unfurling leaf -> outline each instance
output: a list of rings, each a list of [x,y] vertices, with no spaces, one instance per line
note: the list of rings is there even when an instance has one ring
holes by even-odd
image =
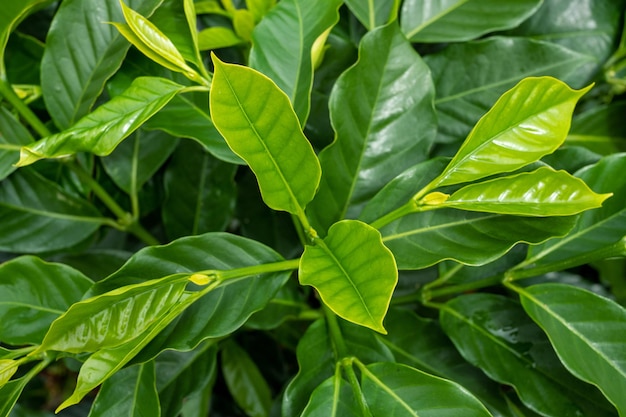
[[[300,263],[299,277],[301,284],[316,287],[323,301],[331,310],[348,321],[373,329],[381,333],[386,333],[383,323],[398,277],[394,258],[390,251],[383,244],[378,231],[362,222],[353,220],[345,220],[332,225],[325,239],[317,241],[315,245],[306,247]]]

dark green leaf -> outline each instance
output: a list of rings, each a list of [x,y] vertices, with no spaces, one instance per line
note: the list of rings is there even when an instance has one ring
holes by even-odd
[[[121,141],[133,132],[185,87],[163,78],[153,77],[138,77],[125,92],[99,107],[94,111],[80,120],[68,130],[45,138],[30,146],[22,148],[20,160],[17,165],[22,166],[27,165],[44,158],[58,158],[74,154],[78,152],[90,152],[100,156],[109,155]]]
[[[0,237],[0,251],[38,253],[71,247],[88,237],[100,227],[105,221],[100,214],[91,204],[68,193],[57,184],[28,169],[21,169],[2,182],[0,189],[0,217],[3,221]]]
[[[562,236],[569,232],[576,220],[572,217],[538,218],[476,213],[450,209],[443,209],[427,212],[411,214],[382,228],[383,242],[393,253],[400,269],[421,269],[447,259],[453,260],[470,265],[481,265],[497,259],[513,247],[516,243],[523,242],[537,244],[555,236]]]
[[[303,417],[361,417],[358,403],[349,384],[336,373],[334,376],[326,380],[315,389],[312,394],[310,400],[302,414]]]
[[[611,407],[593,387],[578,380],[568,373],[559,361],[542,331],[524,314],[519,304],[507,298],[490,294],[471,294],[455,298],[443,307],[440,314],[441,325],[466,360],[479,367],[491,378],[501,383],[512,385],[526,406],[542,415],[555,417],[588,415],[601,416],[608,416],[612,414]]]
[[[346,4],[352,12],[367,29],[371,30],[378,26],[384,25],[385,24],[396,18],[396,16],[400,2],[399,0],[370,0],[366,1],[358,0],[346,0]]]
[[[43,370],[48,363],[42,361],[29,370],[27,374],[17,379],[11,381],[0,388],[0,417],[11,417],[11,411],[28,382],[32,380],[35,376]]]
[[[587,81],[586,77],[580,77],[580,68],[590,62],[591,58],[553,44],[522,38],[508,38],[494,37],[483,41],[455,44],[449,46],[442,51],[425,57],[426,63],[430,66],[435,84],[436,98],[435,102],[438,113],[439,125],[438,140],[445,142],[459,142],[468,135],[474,125],[502,94],[524,78],[531,76],[551,76],[566,82],[576,88],[582,87]]]
[[[63,2],[55,16],[46,40],[46,46],[42,63],[42,89],[47,108],[58,127],[64,129],[71,126],[88,113],[103,89],[105,82],[116,72],[125,56],[129,45],[113,26],[106,23],[122,20],[122,12],[117,1],[102,2],[98,0],[70,0]],[[137,7],[143,14],[150,14],[160,2],[159,0],[129,0],[131,7]]]
[[[313,72],[312,49],[315,41],[327,30],[334,26],[338,19],[338,9],[341,4],[340,0],[321,0],[314,2],[306,0],[282,0],[263,18],[253,33],[253,47],[250,53],[250,66],[266,75],[274,81],[280,89],[286,93],[302,125],[306,122],[310,108],[310,97],[313,78]]]
[[[92,284],[92,281],[77,271],[62,264],[47,263],[33,256],[23,256],[4,263],[0,265],[0,314],[3,318],[3,323],[0,329],[0,340],[4,343],[12,345],[39,344],[42,340],[53,320],[65,312],[72,303],[79,301]]]
[[[626,310],[615,302],[582,289],[562,284],[542,284],[519,290],[523,307],[533,320],[537,322],[547,334],[559,357],[570,371],[579,378],[597,386],[616,407],[620,415],[626,414],[626,398],[623,394],[626,390],[626,343],[623,337],[626,331]]]
[[[382,323],[390,302],[391,296],[397,282],[397,273],[396,266],[392,253],[382,244],[379,232],[362,222],[351,220],[344,220],[333,225],[329,230],[328,235],[323,241],[318,239],[313,246],[306,247],[300,263],[299,278],[301,284],[315,287],[326,305],[337,314],[349,321],[372,329],[382,333],[386,333]]]
[[[26,128],[20,124],[18,120],[5,108],[2,107],[0,109],[0,180],[4,179],[16,169],[14,165],[19,159],[20,150],[22,146],[26,145],[33,142],[33,138]]]
[[[594,152],[604,155],[615,153],[626,150],[626,127],[622,120],[624,114],[626,114],[626,103],[622,102],[616,102],[606,106],[595,107],[583,113],[574,116],[569,134],[566,139],[565,145],[583,146]]]
[[[403,3],[401,16],[402,28],[408,39],[414,42],[455,42],[471,40],[493,31],[512,28],[517,26],[535,12],[541,4],[543,0],[519,0],[512,2],[504,2],[497,0],[448,0],[444,1],[426,0],[408,0]]]
[[[234,178],[237,166],[219,161],[207,153],[198,145],[190,141],[183,141],[175,152],[165,172],[164,179],[164,184],[166,195],[162,211],[163,222],[168,236],[173,239],[184,236],[200,234],[212,231],[224,231],[232,220],[235,203],[236,193]]]
[[[319,155],[323,174],[319,191],[308,211],[312,217],[313,226],[325,231],[336,221],[357,216],[365,203],[390,180],[406,169],[425,159],[433,142],[436,129],[436,117],[433,106],[434,93],[428,68],[401,33],[396,22],[374,30],[363,38],[359,51],[359,61],[337,80],[330,98],[330,115],[336,134],[335,141]]]

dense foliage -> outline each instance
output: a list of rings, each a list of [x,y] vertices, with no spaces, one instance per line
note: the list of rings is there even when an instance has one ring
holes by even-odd
[[[626,416],[626,154],[620,153],[626,139],[624,1],[620,0],[156,0],[5,0],[0,17],[0,416],[140,416],[532,416]]]

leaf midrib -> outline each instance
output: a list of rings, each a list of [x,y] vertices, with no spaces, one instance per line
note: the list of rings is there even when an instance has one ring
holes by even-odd
[[[443,10],[433,16],[420,24],[411,31],[406,34],[407,39],[410,39],[424,29],[437,21],[443,18],[454,11],[470,1],[471,0],[460,0],[453,6]]]

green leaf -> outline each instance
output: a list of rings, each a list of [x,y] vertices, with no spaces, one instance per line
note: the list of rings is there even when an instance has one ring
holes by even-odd
[[[447,143],[457,143],[467,136],[479,119],[504,92],[526,77],[533,76],[552,76],[578,88],[585,85],[587,78],[581,75],[581,68],[590,63],[592,58],[551,43],[524,38],[512,38],[492,37],[482,41],[454,44],[448,46],[441,52],[426,56],[424,59],[431,69],[435,84],[436,98],[435,102],[438,114],[439,124],[438,140]]]
[[[499,178],[465,186],[452,194],[442,205],[448,207],[466,210],[526,216],[564,216],[573,215],[591,209],[600,207],[611,194],[596,194],[580,179],[573,176],[565,171],[556,171],[547,167],[542,167],[537,170]]]
[[[524,308],[533,320],[538,323],[547,334],[559,357],[569,371],[579,378],[597,386],[616,407],[620,415],[626,414],[626,399],[623,394],[626,389],[626,343],[622,337],[626,329],[626,310],[615,302],[582,289],[562,284],[541,284],[518,290]]]
[[[626,103],[620,102],[615,102],[608,105],[595,107],[589,110],[574,116],[569,134],[566,139],[565,145],[578,146],[582,146],[596,153],[603,155],[608,155],[626,150],[626,126],[621,122],[623,115],[626,111]]]
[[[88,417],[104,417],[125,416],[130,417],[153,416],[160,416],[161,412],[155,383],[156,379],[155,366],[154,362],[147,362],[120,370],[104,383],[92,406]]]
[[[197,49],[197,24],[193,1],[185,0],[165,0],[150,18],[150,22],[154,24],[163,35],[169,39],[183,58],[187,61],[192,63],[198,68],[203,65],[202,60]]]
[[[442,209],[408,215],[382,228],[383,242],[393,253],[399,269],[421,269],[448,259],[469,265],[481,265],[495,260],[511,249],[515,244],[523,242],[537,244],[555,236],[563,236],[571,230],[576,219],[572,217],[519,217],[504,215],[476,213],[450,209]]]
[[[247,9],[252,13],[255,18],[255,21],[260,21],[267,13],[271,8],[275,6],[277,0],[247,0],[245,1]]]
[[[334,376],[328,379],[318,386],[313,392],[307,405],[302,414],[303,417],[359,417],[363,414],[359,414],[360,407],[349,384],[336,373]]]
[[[55,350],[73,353],[94,352],[105,348],[117,346],[131,340],[162,317],[181,298],[188,279],[186,275],[177,274],[139,284],[130,285],[75,303],[62,315],[52,323],[38,351]]]
[[[393,352],[396,362],[405,364],[429,374],[450,380],[463,386],[479,399],[496,416],[509,416],[510,412],[500,388],[498,384],[488,378],[481,371],[464,360],[442,330],[436,321],[422,318],[409,310],[401,309],[389,309],[386,320],[386,326],[389,332],[386,337],[377,336]]]
[[[236,35],[242,39],[247,42],[251,42],[252,33],[255,27],[254,16],[248,10],[244,9],[237,9],[233,15],[233,26],[235,30]]]
[[[578,380],[568,373],[556,356],[543,332],[524,314],[520,305],[514,301],[502,296],[476,293],[458,297],[445,304],[440,313],[440,321],[444,331],[452,340],[461,354],[471,363],[479,367],[491,378],[498,382],[513,386],[523,403],[532,410],[546,416],[586,415],[603,416],[612,415],[611,407],[593,387]]]
[[[33,138],[26,128],[5,108],[1,106],[0,111],[0,180],[4,179],[16,169],[14,165],[19,159],[19,155],[21,147],[33,142]]]
[[[623,203],[626,196],[626,180],[622,174],[626,168],[626,154],[616,154],[603,159],[598,163],[580,171],[576,174],[593,189],[598,192],[613,192],[614,196],[606,201],[601,208],[584,213],[579,218],[574,227],[567,235],[557,240],[553,239],[535,247],[530,247],[527,259],[515,269],[522,269],[528,267],[546,267],[550,265],[559,265],[563,262],[581,263],[575,259],[588,255],[591,252],[605,248],[617,242],[626,235],[626,210]],[[584,259],[585,264],[591,259]]]
[[[160,131],[146,132],[138,129],[131,138],[119,144],[111,154],[102,160],[103,167],[116,185],[129,194],[136,194],[141,188],[167,160],[178,144],[178,139]]]
[[[400,2],[399,0],[370,0],[366,1],[358,0],[346,0],[346,4],[350,10],[368,30],[371,30],[378,26],[386,24],[396,18],[396,16]]]
[[[267,382],[257,367],[245,350],[239,347],[234,341],[230,340],[223,345],[221,350],[222,368],[222,373],[229,391],[237,404],[249,417],[264,417],[269,415],[272,402],[272,398],[270,388]]]
[[[189,235],[195,235],[213,231],[224,231],[232,220],[235,203],[236,193],[234,178],[237,166],[219,161],[207,153],[195,143],[186,141],[180,144],[167,167],[164,176],[164,183],[166,195],[162,210],[163,224],[169,237],[173,239]]]
[[[0,217],[3,221],[0,237],[0,250],[9,252],[26,253],[38,253],[68,248],[84,240],[97,230],[106,221],[90,203],[71,194],[63,189],[57,184],[28,169],[21,169],[2,182],[0,189]]]
[[[299,275],[301,285],[310,285],[317,289],[323,302],[338,315],[349,321],[372,329],[382,333],[386,333],[382,323],[390,302],[398,278],[395,261],[392,254],[383,244],[378,231],[359,221],[345,220],[334,224],[328,231],[328,235],[323,241],[318,239],[313,246],[307,246],[301,259]]]
[[[28,383],[44,369],[49,363],[45,361],[42,361],[29,370],[27,374],[17,379],[11,381],[0,387],[0,417],[11,417],[11,412],[22,392]]]
[[[201,51],[225,48],[239,45],[246,42],[238,36],[232,29],[225,27],[220,27],[216,26],[203,29],[198,33],[198,46]]]
[[[436,128],[436,117],[433,106],[434,91],[428,68],[401,33],[396,22],[374,30],[364,36],[360,46],[358,62],[341,76],[334,85],[329,104],[332,123],[336,132],[336,140],[319,155],[323,174],[319,191],[309,209],[313,226],[325,230],[334,222],[346,217],[355,218],[365,203],[389,181],[403,171],[426,158],[434,139]]]
[[[0,330],[0,339],[3,343],[13,345],[39,344],[53,320],[65,312],[72,303],[79,301],[92,284],[91,280],[79,272],[66,265],[53,263],[47,263],[33,256],[23,256],[6,262],[0,265],[0,314],[3,318],[3,324]]]
[[[313,79],[313,71],[312,50],[314,42],[327,30],[335,25],[339,18],[338,10],[342,2],[338,0],[321,0],[314,2],[306,0],[283,0],[273,7],[261,21],[253,33],[253,46],[250,52],[250,66],[266,75],[274,81],[280,89],[286,93],[294,108],[301,125],[305,125],[310,109],[310,97]]]
[[[47,109],[55,123],[61,130],[71,126],[88,113],[101,93],[107,80],[118,70],[130,46],[113,26],[105,23],[122,19],[122,11],[115,1],[104,4],[98,0],[69,0],[62,3],[55,15],[47,36],[42,63],[42,90]],[[144,14],[151,14],[161,1],[155,0],[143,1],[131,0],[131,5],[136,6]]]
[[[493,31],[516,27],[534,13],[542,3],[542,0],[520,0],[512,2],[504,2],[496,0],[447,0],[443,1],[427,0],[408,0],[403,3],[401,18],[402,28],[407,38],[413,42],[425,43],[456,42],[471,40]]]
[[[393,363],[375,363],[366,367],[360,366],[362,373],[362,391],[367,401],[368,407],[373,416],[439,416],[490,417],[491,415],[483,405],[465,389],[454,383],[425,373],[404,365]]]
[[[22,148],[18,166],[25,166],[44,158],[57,158],[72,155],[78,152],[90,152],[100,156],[109,155],[121,141],[133,132],[184,88],[184,87],[166,79],[154,77],[140,77],[135,79],[129,88],[122,94],[116,97],[99,107],[94,111],[80,120],[71,128],[60,133],[49,136],[31,145]]]
[[[538,160],[543,156],[553,152],[563,143],[568,132],[573,110],[579,98],[588,91],[591,87],[580,90],[573,90],[559,80],[548,77],[526,78],[500,97],[490,110],[480,119],[446,169],[431,185],[430,189],[442,186],[474,181],[495,174],[513,171]]]
[[[247,67],[223,63],[213,55],[215,73],[210,95],[210,107],[215,125],[235,153],[244,159],[255,173],[264,200],[269,207],[301,215],[307,203],[311,201],[318,186],[321,173],[319,162],[310,144],[304,135],[286,96],[270,79]]]

